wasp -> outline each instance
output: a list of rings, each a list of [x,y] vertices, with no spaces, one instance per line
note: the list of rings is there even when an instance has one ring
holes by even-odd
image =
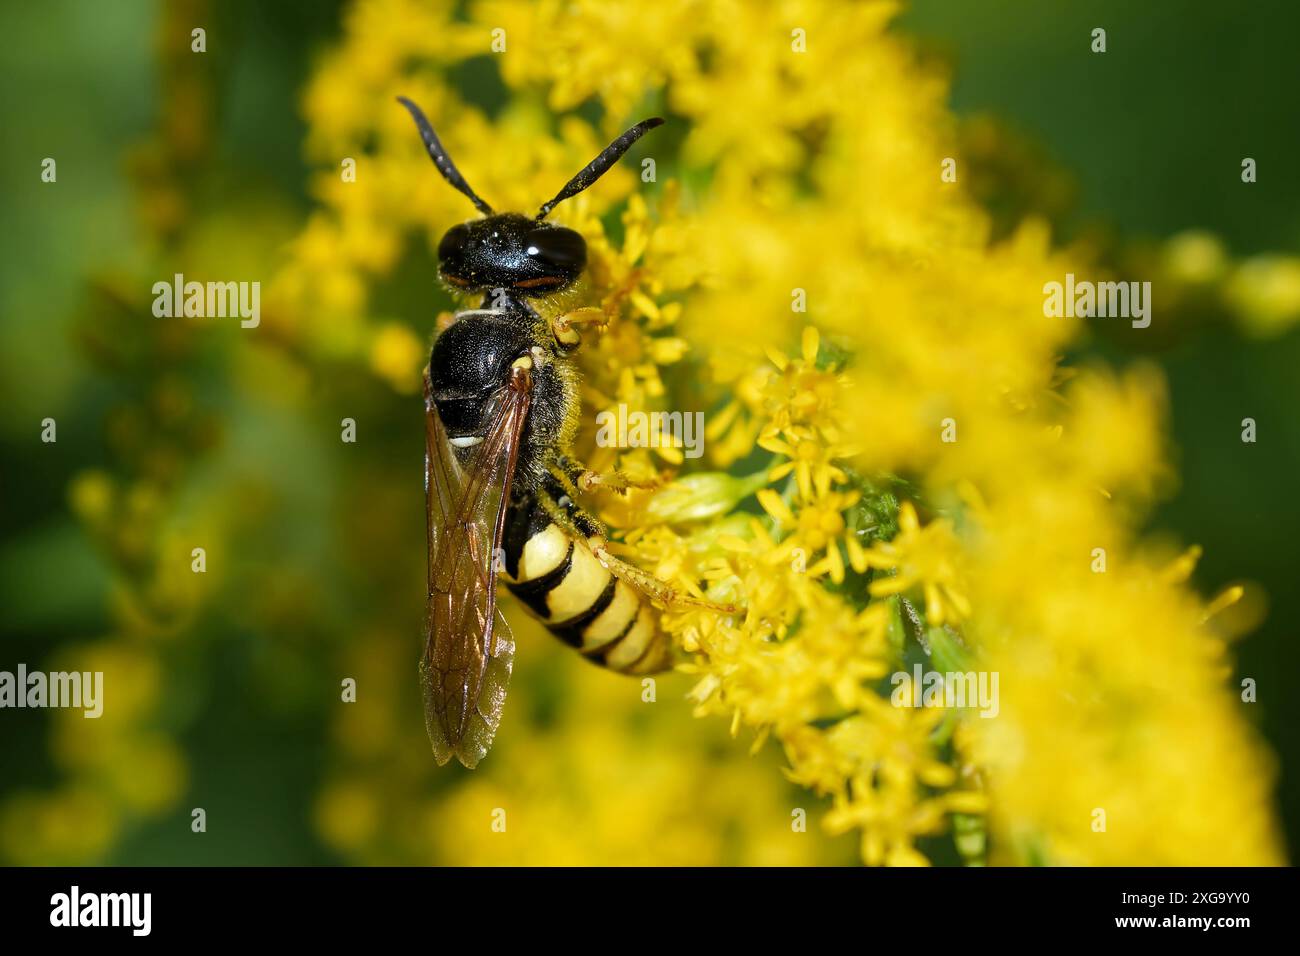
[[[427,520],[429,564],[424,649],[420,667],[427,730],[439,765],[455,757],[472,769],[486,753],[499,726],[514,654],[514,640],[496,601],[497,579],[555,635],[592,661],[624,674],[648,674],[672,666],[672,648],[651,602],[711,604],[688,596],[609,553],[605,526],[577,503],[581,493],[601,484],[622,491],[635,484],[624,476],[593,473],[568,453],[579,428],[579,374],[572,354],[581,341],[578,325],[605,317],[599,308],[565,309],[586,269],[587,245],[578,232],[545,220],[555,207],[598,181],[641,136],[664,122],[659,117],[641,121],[618,137],[532,216],[496,212],[466,183],[419,107],[404,97],[397,98],[414,119],[428,153],[441,175],[482,213],[481,218],[452,226],[439,241],[439,276],[454,293],[483,296],[477,307],[460,311],[434,341],[424,379]]]

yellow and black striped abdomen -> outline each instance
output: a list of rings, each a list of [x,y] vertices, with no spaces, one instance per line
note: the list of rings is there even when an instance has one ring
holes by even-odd
[[[657,612],[636,589],[613,576],[598,560],[584,541],[570,536],[535,506],[517,509],[509,518],[503,541],[505,568],[502,576],[510,592],[526,605],[555,635],[593,661],[623,673],[640,674],[660,671],[670,665],[670,638],[659,629]]]

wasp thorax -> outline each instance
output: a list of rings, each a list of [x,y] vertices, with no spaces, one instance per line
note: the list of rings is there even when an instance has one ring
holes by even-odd
[[[517,213],[496,214],[452,227],[443,237],[438,248],[441,274],[446,281],[460,288],[504,288],[516,290],[525,295],[541,295],[563,288],[579,277],[586,265],[586,244],[581,235],[571,229],[530,219]]]
[[[461,319],[444,331],[436,341],[430,357],[429,370],[431,392],[447,432],[454,437],[484,434],[490,396],[509,382],[512,364],[522,356],[530,355],[531,341],[524,331],[515,324],[481,315]]]

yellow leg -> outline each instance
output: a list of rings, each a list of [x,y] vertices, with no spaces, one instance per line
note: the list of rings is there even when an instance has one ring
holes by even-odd
[[[569,350],[577,347],[581,341],[580,331],[576,326],[586,325],[605,326],[617,315],[623,302],[636,288],[641,276],[641,270],[637,269],[629,274],[622,285],[605,298],[600,306],[591,306],[575,309],[560,315],[551,320],[552,331],[557,341],[564,349]]]
[[[576,478],[576,486],[585,493],[599,487],[621,492],[631,489],[653,490],[660,487],[665,483],[663,477],[657,475],[656,478],[640,480],[620,472],[599,473],[585,468]]]
[[[661,473],[650,479],[638,479],[620,471],[600,472],[587,468],[580,462],[568,455],[563,455],[559,462],[561,474],[580,492],[589,492],[597,488],[605,488],[623,493],[629,489],[654,490],[665,484],[665,478]]]
[[[692,606],[707,609],[720,614],[730,615],[738,613],[738,608],[733,605],[716,603],[682,593],[680,589],[613,555],[609,550],[604,526],[572,500],[569,508],[564,507],[546,490],[538,490],[537,500],[552,521],[568,534],[586,541],[593,554],[610,573],[664,607]],[[572,489],[574,482],[570,475],[594,474],[567,455],[562,457],[550,471],[566,493]]]
[[[538,490],[537,501],[549,518],[569,536],[581,540],[586,540],[593,536],[603,536],[605,532],[604,525],[579,506],[564,481],[563,495],[559,500],[546,490]],[[564,505],[559,502],[567,497],[569,501]]]
[[[551,319],[552,332],[557,342],[565,349],[575,349],[581,342],[581,336],[578,327],[584,324],[602,326],[609,321],[610,315],[598,307],[584,307],[566,312]]]
[[[738,608],[733,605],[716,603],[684,593],[672,585],[626,562],[609,552],[607,540],[599,536],[592,536],[587,539],[588,546],[594,555],[611,574],[645,594],[654,601],[668,608],[684,606],[700,607],[721,614],[730,615],[738,613]]]

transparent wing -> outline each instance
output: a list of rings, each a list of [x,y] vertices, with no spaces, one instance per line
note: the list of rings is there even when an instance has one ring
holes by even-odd
[[[494,395],[488,417],[490,424],[482,442],[457,456],[440,421],[426,375],[426,496],[428,527],[429,573],[425,626],[425,646],[420,668],[427,728],[436,760],[441,766],[454,755],[467,767],[473,768],[488,750],[500,720],[513,660],[514,643],[511,633],[496,606],[495,585],[498,563],[494,557],[500,545],[520,437],[529,406],[529,375],[525,369],[514,369],[511,381]]]

